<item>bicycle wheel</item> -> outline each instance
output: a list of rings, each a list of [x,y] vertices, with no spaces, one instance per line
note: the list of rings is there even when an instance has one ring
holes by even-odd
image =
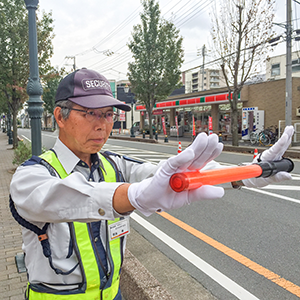
[[[259,137],[259,139],[260,143],[264,145],[264,146],[268,146],[269,145],[271,141],[268,135],[264,133],[261,133]]]
[[[258,134],[255,132],[251,132],[249,137],[250,139],[250,141],[252,145],[256,143],[257,143],[258,139]]]

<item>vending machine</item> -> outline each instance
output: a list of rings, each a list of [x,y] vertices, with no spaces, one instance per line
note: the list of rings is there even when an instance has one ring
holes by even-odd
[[[250,134],[251,132],[256,130],[260,131],[264,129],[264,111],[262,110],[258,110],[258,107],[246,107],[242,109],[242,139],[245,140],[249,140],[250,138]]]

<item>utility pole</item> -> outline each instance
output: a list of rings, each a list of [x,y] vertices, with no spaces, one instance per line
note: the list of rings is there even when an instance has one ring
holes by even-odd
[[[202,46],[201,53],[200,55],[200,49],[198,49],[197,54],[197,56],[202,56],[203,60],[203,61],[202,65],[200,69],[203,69],[201,70],[202,78],[202,86],[201,91],[205,90],[204,89],[204,72],[205,62],[206,48],[205,44]]]
[[[286,98],[285,119],[285,125],[287,126],[292,125],[292,25],[291,21],[292,11],[291,0],[287,0],[286,9],[287,9],[286,16],[287,20],[285,21],[287,22],[286,27]]]
[[[77,70],[76,69],[76,60],[75,62],[76,58],[75,56],[66,56],[65,59],[73,59],[73,71]]]
[[[202,92],[204,89],[204,72],[205,60],[206,50],[205,43],[202,48],[202,55],[203,59],[202,70]]]

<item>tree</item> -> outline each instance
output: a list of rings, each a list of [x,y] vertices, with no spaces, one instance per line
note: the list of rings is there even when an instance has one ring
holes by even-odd
[[[227,85],[231,110],[231,120],[232,144],[238,147],[238,99],[242,88],[246,81],[257,72],[258,68],[265,58],[267,49],[267,42],[273,36],[272,25],[274,14],[274,0],[220,0],[219,9],[215,8],[212,17],[213,26],[211,31],[214,45],[217,55],[220,59],[220,65]]]
[[[144,11],[141,15],[141,24],[134,26],[132,35],[132,39],[129,43],[128,46],[132,53],[134,61],[129,64],[129,68],[128,76],[131,83],[131,88],[137,99],[144,104],[148,113],[150,125],[150,138],[153,138],[153,130],[151,124],[153,108],[156,102],[166,98],[175,89],[180,86],[180,79],[181,73],[180,68],[183,62],[182,38],[179,34],[179,32],[172,23],[163,19],[160,15],[159,4],[152,0],[142,0],[142,3]]]
[[[56,91],[61,80],[66,73],[64,68],[60,70],[58,70],[54,68],[52,68],[46,75],[42,76],[41,77],[42,82],[43,86],[43,90],[44,112],[44,117],[45,127],[47,127],[47,121],[48,113],[52,114],[54,109],[55,103],[55,99]],[[53,130],[55,127],[53,122],[53,124]]]
[[[13,147],[17,148],[17,115],[22,105],[28,97],[26,93],[26,88],[29,75],[28,21],[26,8],[24,0],[2,0],[0,6],[0,67],[1,71],[0,76],[0,101],[4,101],[1,106],[6,106],[8,110],[12,113],[13,119]],[[40,69],[41,73],[46,72],[50,69],[50,58],[53,53],[53,49],[51,41],[53,39],[52,14],[43,12],[41,18],[37,18],[38,54]]]

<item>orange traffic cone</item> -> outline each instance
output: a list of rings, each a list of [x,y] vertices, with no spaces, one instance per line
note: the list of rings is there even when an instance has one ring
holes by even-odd
[[[182,152],[181,142],[179,140],[178,149],[178,154]]]
[[[258,155],[258,150],[256,149],[255,148],[254,153],[253,159],[257,157],[256,156]]]

